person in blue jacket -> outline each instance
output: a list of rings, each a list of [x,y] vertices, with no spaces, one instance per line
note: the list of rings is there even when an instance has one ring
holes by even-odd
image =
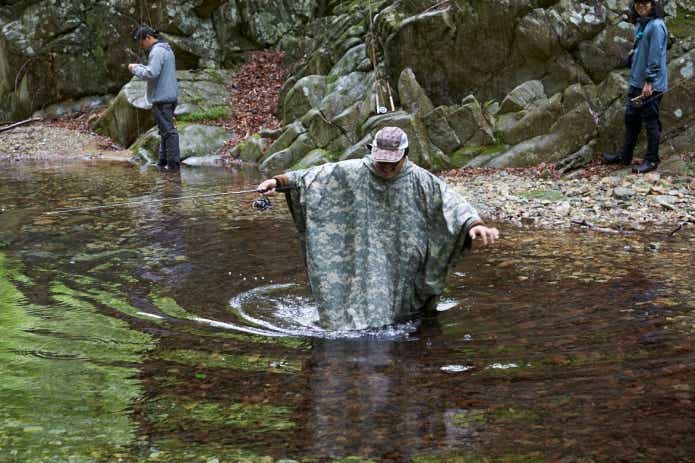
[[[659,145],[662,128],[660,117],[660,103],[664,92],[668,91],[668,76],[666,59],[668,40],[668,32],[664,19],[664,10],[659,0],[636,0],[631,7],[633,18],[635,22],[635,43],[630,55],[630,76],[628,96],[625,112],[625,136],[623,146],[617,154],[603,156],[606,163],[630,165],[637,140],[643,123],[646,127],[647,143],[647,151],[643,162],[632,169],[636,173],[645,173],[655,170],[659,163]]]
[[[152,105],[152,111],[153,117],[158,127],[160,137],[159,158],[158,166],[170,170],[177,171],[180,166],[180,158],[179,135],[173,120],[178,98],[178,88],[176,74],[175,56],[169,44],[160,40],[159,33],[148,26],[142,26],[134,32],[134,39],[138,42],[140,47],[149,52],[147,66],[133,63],[128,65],[129,71],[137,77],[147,81],[147,99]]]

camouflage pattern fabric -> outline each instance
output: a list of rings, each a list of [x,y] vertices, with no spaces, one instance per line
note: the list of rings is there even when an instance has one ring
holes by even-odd
[[[345,161],[287,173],[281,180],[299,188],[287,194],[288,203],[301,238],[310,288],[318,303],[323,327],[335,330],[357,330],[380,327],[414,318],[424,310],[434,308],[443,291],[448,271],[454,263],[470,246],[468,232],[473,225],[482,223],[476,211],[460,195],[431,173],[407,161],[402,170],[392,180],[383,180],[374,173],[370,156],[361,159]]]

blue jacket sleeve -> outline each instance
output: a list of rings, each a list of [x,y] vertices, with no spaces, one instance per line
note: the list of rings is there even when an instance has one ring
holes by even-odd
[[[147,66],[141,65],[134,66],[133,74],[138,77],[147,80],[157,79],[161,72],[165,55],[165,51],[155,48],[150,55]]]
[[[666,42],[667,38],[666,33],[666,28],[662,25],[656,26],[658,27],[653,28],[649,38],[649,46],[647,62],[647,66],[645,80],[648,82],[652,82],[656,81],[661,71],[662,56],[666,51]]]

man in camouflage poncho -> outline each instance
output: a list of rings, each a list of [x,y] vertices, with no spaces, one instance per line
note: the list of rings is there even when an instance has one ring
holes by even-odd
[[[444,289],[448,271],[470,246],[472,240],[479,238],[486,244],[500,237],[497,229],[485,227],[474,208],[444,182],[407,159],[408,136],[398,127],[386,127],[376,134],[371,155],[364,158],[323,165],[278,176],[260,183],[259,190],[273,192],[276,187],[297,186],[286,196],[302,241],[310,288],[318,303],[322,325],[330,329],[351,330],[379,327],[416,318],[422,311],[433,311]]]

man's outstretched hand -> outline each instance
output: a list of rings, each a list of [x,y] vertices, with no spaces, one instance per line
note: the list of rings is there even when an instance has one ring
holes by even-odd
[[[499,233],[498,229],[494,228],[487,227],[482,225],[476,225],[469,230],[469,235],[473,241],[481,237],[484,245],[493,244],[495,240],[499,239]]]
[[[257,188],[257,190],[266,194],[273,194],[275,193],[275,189],[278,185],[277,180],[273,178],[263,181]]]

